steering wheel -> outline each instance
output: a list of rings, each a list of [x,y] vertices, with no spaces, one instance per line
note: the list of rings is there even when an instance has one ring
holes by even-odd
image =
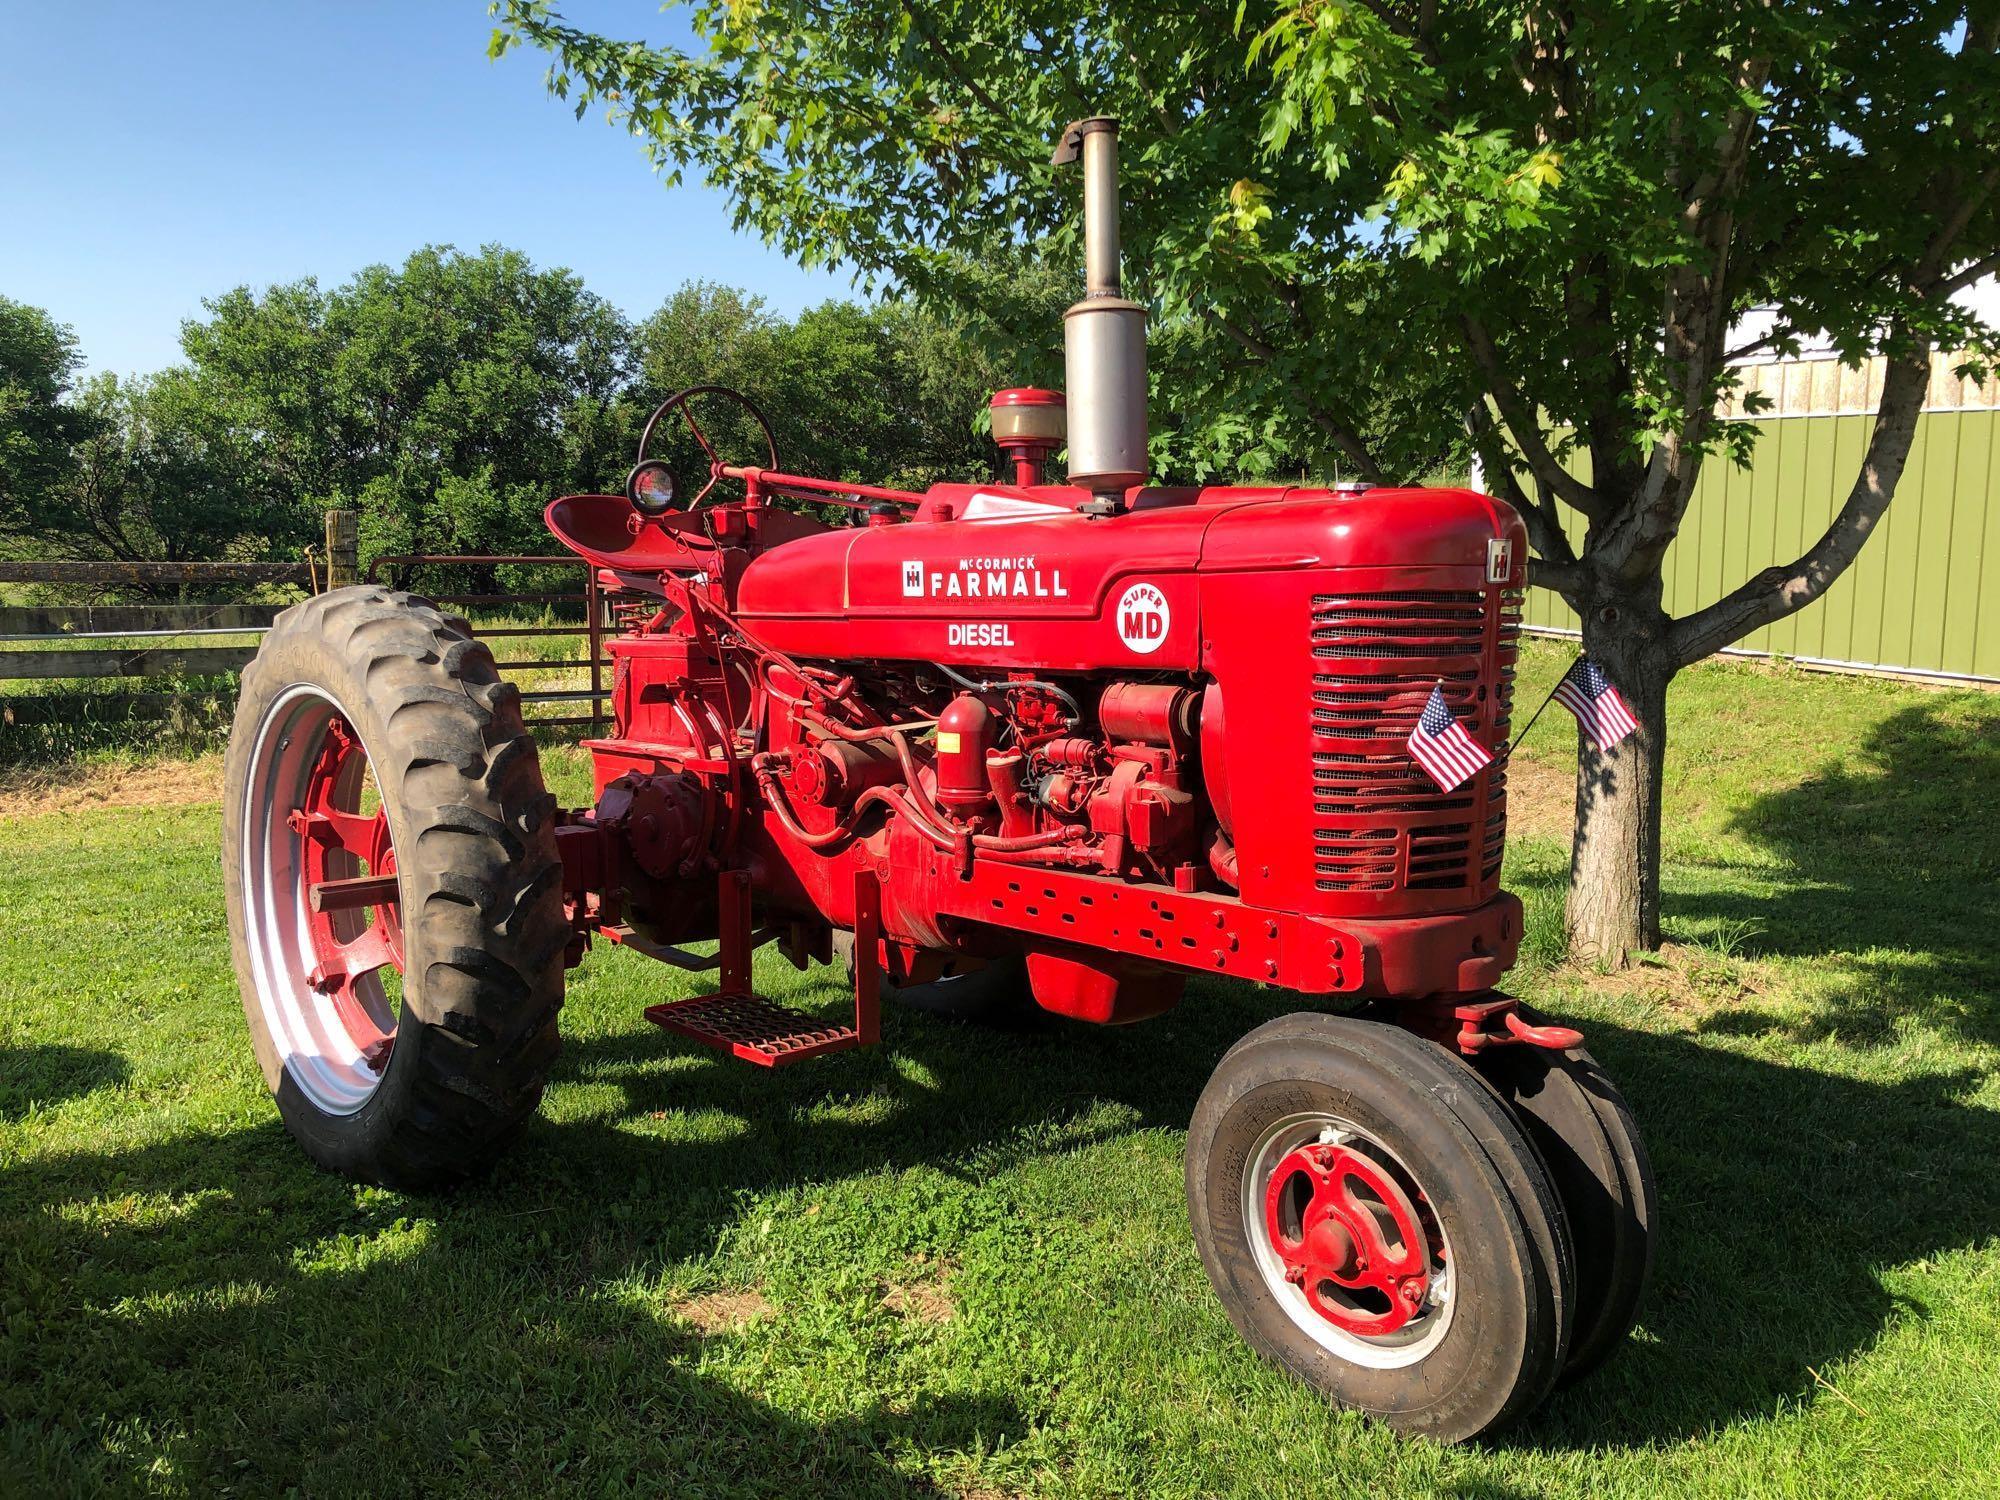
[[[689,513],[701,505],[722,478],[723,463],[693,413],[690,399],[706,395],[726,397],[743,407],[761,430],[767,447],[767,469],[779,468],[773,429],[761,410],[743,393],[727,386],[707,384],[687,387],[670,396],[652,411],[641,433],[635,464],[627,476],[626,495],[636,509],[646,516],[658,516],[673,507],[681,486],[669,465],[664,460],[649,460],[644,456],[658,424],[669,412],[678,410],[689,431],[709,461],[708,480],[684,507]]]

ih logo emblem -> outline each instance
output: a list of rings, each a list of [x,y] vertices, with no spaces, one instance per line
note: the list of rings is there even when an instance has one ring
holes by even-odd
[[[1508,581],[1512,568],[1512,547],[1511,538],[1491,538],[1486,545],[1486,581],[1491,584],[1503,584]]]
[[[1115,614],[1120,640],[1137,654],[1152,654],[1164,644],[1171,622],[1170,606],[1163,592],[1151,583],[1136,583],[1127,588],[1117,602]]]
[[[924,570],[922,560],[905,560],[902,564],[902,597],[922,597],[924,593]]]

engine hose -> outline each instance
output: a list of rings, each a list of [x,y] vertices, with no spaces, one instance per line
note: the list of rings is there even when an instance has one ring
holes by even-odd
[[[846,815],[831,829],[816,833],[808,830],[798,821],[766,752],[752,758],[752,770],[772,809],[791,836],[807,848],[822,849],[853,836],[855,824],[866,808],[878,802],[888,802],[895,807],[884,788],[867,788],[858,796]]]
[[[793,710],[804,722],[829,734],[848,739],[862,739],[887,733],[893,726],[880,725],[859,730],[835,724],[819,716],[823,712],[819,705],[785,692],[773,683],[772,674],[774,669],[784,665],[788,671],[795,668],[770,657],[758,656],[757,661],[758,677],[765,694]],[[934,721],[918,721],[905,728],[929,728]],[[850,688],[852,679],[842,679]]]
[[[784,653],[760,640],[737,621],[727,609],[712,599],[689,588],[686,598],[711,614],[736,634],[746,648],[768,662],[774,661],[793,674],[802,685],[830,706],[837,704],[866,717],[875,717],[872,711],[851,697],[852,678],[843,678],[835,685],[843,691],[832,692],[813,681],[805,667]]]
[[[1103,862],[1095,853],[1066,844],[1058,844],[1033,850],[1003,851],[981,850],[982,856],[1000,863],[1019,865],[1036,865],[1046,868],[1053,864],[1069,867],[1103,868]],[[1050,855],[1062,855],[1062,859],[1052,860]]]
[[[906,815],[936,843],[948,850],[956,850],[960,840],[970,835],[971,846],[981,852],[999,854],[1020,853],[1078,840],[1088,835],[1082,826],[1066,825],[1039,833],[1012,837],[970,832],[938,806],[920,781],[907,741],[899,733],[891,737],[897,749],[907,784],[902,793],[891,793],[898,797],[908,795],[921,806],[906,809]]]
[[[765,796],[765,800],[791,837],[806,847],[816,849],[825,848],[851,834],[851,826],[844,821],[821,833],[810,832],[801,825],[790,808],[775,774],[767,765],[759,765],[754,762],[764,757],[760,756],[753,759],[753,774]]]
[[[962,830],[955,819],[938,806],[928,790],[924,788],[907,739],[899,732],[888,736],[895,748],[906,783],[906,789],[921,807],[925,817],[936,827],[948,831],[955,838],[970,830]]]
[[[965,834],[948,832],[930,822],[900,791],[885,787],[867,787],[857,796],[847,815],[831,829],[815,833],[804,828],[793,812],[767,752],[752,758],[752,772],[781,823],[795,840],[812,849],[825,848],[853,835],[855,823],[868,807],[879,803],[902,815],[915,830],[943,851],[956,852]],[[1084,838],[1085,830],[1071,824],[1036,834],[1012,838],[983,834],[971,835],[970,844],[977,852],[1004,859]]]
[[[803,720],[807,726],[849,743],[859,743],[907,733],[921,733],[936,727],[937,719],[909,721],[898,724],[881,725],[865,729],[850,729],[816,718]]]
[[[955,847],[960,834],[949,832],[933,824],[897,790],[885,787],[869,787],[862,791],[835,827],[820,833],[810,832],[798,821],[776,772],[771,752],[762,752],[752,757],[753,774],[788,832],[809,847],[823,848],[852,835],[855,823],[866,808],[879,803],[902,815],[932,842],[948,849]]]
[[[1209,846],[1208,855],[1210,866],[1215,876],[1231,889],[1240,889],[1240,884],[1237,851],[1229,836],[1218,828]]]
[[[981,682],[959,673],[940,662],[929,662],[937,669],[960,686],[974,693],[981,693],[1036,689],[1046,691],[1060,700],[1069,708],[1071,727],[1082,721],[1082,711],[1075,698],[1059,685],[1048,680],[997,680]]]
[[[982,852],[1001,855],[1029,852],[1078,841],[1088,836],[1088,831],[1079,825],[1063,825],[1036,834],[1007,838],[996,835],[978,834],[973,837],[974,847]]]
[[[1087,837],[1087,830],[1077,825],[1064,825],[1040,833],[1011,838],[990,834],[971,834],[969,843],[977,852],[1001,857],[1041,850]],[[955,852],[964,834],[949,834],[919,815],[916,809],[905,804],[902,793],[886,788],[879,788],[883,795],[899,808],[917,829],[939,847],[949,852]]]

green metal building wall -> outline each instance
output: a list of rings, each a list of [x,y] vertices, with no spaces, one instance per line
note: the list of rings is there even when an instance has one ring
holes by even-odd
[[[2000,679],[2000,410],[1929,411],[1920,416],[1908,467],[1883,522],[1850,569],[1815,604],[1738,642],[1738,648],[1837,663]],[[1846,498],[1874,424],[1872,415],[1815,415],[1767,419],[1748,469],[1714,457],[1705,464],[1688,516],[1665,564],[1666,607],[1678,618],[1712,602],[1764,567],[1792,561],[1818,538]],[[1559,597],[1546,589],[1530,590],[1525,618],[1531,626],[1575,630],[1579,621]],[[1582,518],[1568,516],[1580,545]]]

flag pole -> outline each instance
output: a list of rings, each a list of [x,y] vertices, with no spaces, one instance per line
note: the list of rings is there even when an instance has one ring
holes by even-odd
[[[1574,659],[1556,681],[1535,711],[1525,726],[1504,745],[1499,753],[1510,754],[1527,735],[1553,698],[1555,692],[1567,678],[1569,670],[1575,665]],[[1575,660],[1582,660],[1581,652]]]

